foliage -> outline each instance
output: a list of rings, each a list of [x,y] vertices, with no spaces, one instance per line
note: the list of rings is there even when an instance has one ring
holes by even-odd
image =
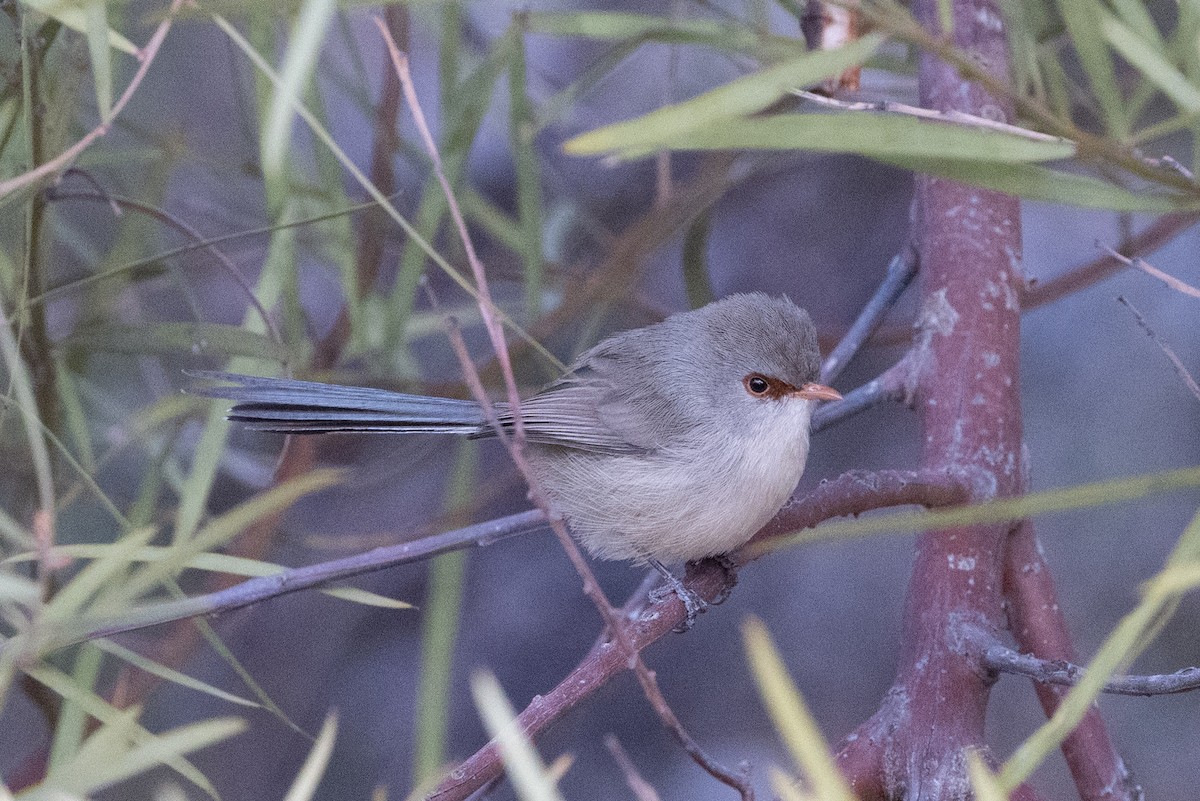
[[[449,207],[434,179],[401,199],[394,173],[429,171],[419,145],[383,134],[383,166],[361,167],[338,141],[330,94],[350,95],[367,124],[389,130],[397,109],[371,97],[377,65],[323,59],[328,52],[354,53],[372,31],[361,3],[306,0],[283,11],[274,3],[127,4],[116,0],[69,3],[21,0],[5,4],[0,33],[0,330],[4,385],[0,440],[8,468],[0,517],[0,709],[19,692],[37,700],[51,734],[45,774],[16,793],[17,798],[84,797],[163,764],[212,797],[219,793],[187,755],[244,731],[245,721],[222,715],[163,731],[146,728],[143,698],[119,707],[110,698],[112,674],[137,670],[233,705],[265,708],[287,720],[203,621],[194,625],[244,679],[244,691],[219,688],[108,640],[59,648],[97,619],[153,620],[157,603],[215,585],[195,575],[256,576],[278,573],[267,545],[247,546],[247,531],[272,530],[291,505],[340,481],[336,471],[304,471],[238,503],[217,503],[214,487],[229,450],[223,408],[176,394],[181,368],[219,364],[230,371],[292,371],[421,386],[438,379],[416,352],[441,343],[445,312],[474,327],[476,291],[452,245],[441,241]],[[486,45],[471,45],[465,9],[455,2],[386,8],[389,24],[408,14],[439,32],[440,96],[421,99],[439,112],[442,159],[469,220],[511,267],[502,313],[527,377],[545,378],[561,364],[541,343],[562,333],[567,316],[587,317],[589,338],[614,303],[632,293],[639,274],[610,271],[580,289],[556,259],[572,236],[595,222],[586,208],[569,208],[566,230],[544,196],[549,178],[540,141],[641,47],[672,46],[752,65],[741,77],[684,101],[578,135],[564,145],[569,154],[639,159],[670,150],[845,152],[1037,200],[1122,211],[1200,211],[1200,49],[1200,4],[1190,0],[1152,11],[1130,0],[1004,1],[1013,61],[1012,82],[998,85],[951,42],[931,34],[898,2],[862,3],[873,32],[839,50],[814,52],[747,15],[703,11],[673,16],[585,11],[520,11]],[[215,164],[217,179],[261,199],[256,222],[212,237],[171,202],[171,184],[206,160],[188,140],[127,105],[156,64],[162,40],[221,43],[235,51],[250,97],[231,81],[226,105],[245,102],[256,151],[249,164]],[[792,93],[856,64],[909,82],[921,51],[936,54],[1016,109],[1015,126],[977,119],[917,117],[903,110],[835,108],[797,100]],[[1126,665],[1183,592],[1196,584],[1193,522],[1170,563],[1096,657],[1087,681],[995,776],[977,762],[976,779],[1010,791],[1058,743],[1106,676]],[[426,779],[443,764],[448,684],[429,678],[448,674],[461,599],[462,563],[456,555],[437,564],[441,594],[429,601],[417,775]],[[833,772],[791,727],[807,721],[760,627],[745,628],[752,663],[779,727],[819,798],[846,797]],[[593,40],[601,55],[576,81],[536,101],[526,61],[530,36]],[[470,158],[492,109],[505,113],[516,203],[505,209],[470,181]],[[344,334],[316,340],[304,301],[313,266],[342,292]],[[715,194],[668,198],[675,221],[698,220],[689,243],[701,252]],[[311,798],[336,735],[331,717],[288,798]],[[528,742],[513,737],[504,746],[519,759],[531,797],[557,797]],[[383,225],[404,231],[393,277],[363,254]],[[467,297],[434,307],[423,302],[422,279],[431,264]],[[468,505],[473,456],[464,449],[445,504],[452,519]],[[265,257],[251,278],[225,251],[253,238],[266,238]],[[498,690],[482,673],[473,685],[495,731],[504,727]],[[401,610],[409,603],[349,586],[327,590],[343,600]],[[200,281],[227,283],[239,299],[234,313],[216,315]],[[682,279],[697,303],[713,293],[702,263],[691,259]],[[898,528],[894,522],[837,523],[822,536],[848,537]],[[1109,486],[1077,490],[1068,503],[1096,505],[1114,500]],[[1171,476],[1134,478],[1118,488],[1133,499]],[[637,257],[656,247],[680,226],[666,223],[637,244]],[[1013,510],[984,509],[958,513],[957,522],[1012,518]],[[133,493],[106,477],[116,464],[132,465]],[[1025,499],[1019,515],[1061,508]],[[802,797],[788,782],[779,782],[781,797]],[[931,525],[919,515],[900,527]],[[149,392],[145,375],[166,390]]]

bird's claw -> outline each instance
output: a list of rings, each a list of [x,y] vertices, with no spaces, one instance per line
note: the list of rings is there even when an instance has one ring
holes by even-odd
[[[672,629],[679,634],[688,631],[694,624],[698,615],[706,610],[709,604],[695,592],[689,589],[663,565],[655,559],[650,562],[664,579],[664,584],[653,589],[648,593],[651,601],[658,602],[672,594],[676,595],[684,606],[686,617],[682,624]]]

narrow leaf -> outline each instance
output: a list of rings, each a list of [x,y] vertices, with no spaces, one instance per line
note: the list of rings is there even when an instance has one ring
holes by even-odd
[[[1200,467],[1192,467],[1033,493],[1017,498],[995,500],[979,504],[934,511],[907,511],[860,519],[831,521],[815,528],[774,540],[757,547],[767,551],[793,544],[830,539],[840,539],[886,533],[904,534],[962,526],[988,524],[1018,520],[1043,514],[1109,505],[1138,499],[1154,494],[1200,486]],[[753,542],[749,548],[757,550]]]
[[[1149,584],[1143,600],[1120,621],[1088,665],[1078,684],[1070,690],[1048,721],[1019,746],[1000,771],[999,778],[1004,788],[1010,792],[1024,782],[1049,755],[1057,751],[1061,743],[1076,727],[1095,701],[1108,679],[1127,666],[1147,642],[1147,633],[1158,629],[1177,604],[1179,588],[1159,581],[1165,573],[1161,573]],[[1200,514],[1196,514],[1181,538],[1175,552],[1168,560],[1168,568],[1178,568],[1189,562],[1194,565],[1200,550]]]
[[[1070,35],[1080,62],[1086,72],[1093,91],[1102,111],[1109,130],[1115,138],[1122,139],[1128,134],[1128,122],[1125,115],[1123,100],[1118,87],[1114,67],[1102,34],[1100,21],[1104,11],[1099,0],[1057,0],[1057,6]]]
[[[315,796],[317,788],[329,762],[337,736],[337,715],[331,711],[326,717],[321,729],[300,770],[284,798],[284,801],[309,801]]]
[[[279,77],[265,121],[262,134],[263,172],[270,177],[279,176],[290,144],[292,121],[295,115],[294,107],[312,76],[326,31],[336,9],[336,0],[305,0],[291,31],[288,49],[279,71]]]
[[[113,97],[113,81],[106,8],[106,0],[87,0],[83,8],[86,29],[85,34],[87,41],[92,70],[97,106],[101,120],[107,122],[111,116]]]
[[[788,673],[782,659],[762,621],[752,616],[744,621],[742,628],[745,651],[764,705],[797,765],[814,789],[814,795],[824,801],[856,801],[853,792],[837,767],[815,721],[807,709]]]
[[[326,588],[322,591],[328,595],[339,599],[368,606],[400,610],[413,608],[413,604],[358,588],[350,587],[335,587],[333,588]]]
[[[1087,208],[1098,208],[1118,211],[1171,212],[1200,207],[1200,194],[1192,198],[1176,193],[1154,192],[1137,192],[1088,175],[1057,170],[1034,164],[1002,164],[963,160],[953,160],[930,157],[877,157],[877,160],[910,170],[952,179],[964,183],[1003,192],[1028,199]]]
[[[706,130],[717,124],[724,126],[729,118],[754,114],[774,104],[792,90],[812,84],[865,61],[883,41],[882,35],[869,34],[841,48],[811,52],[736,80],[684,102],[671,105],[634,119],[601,128],[573,138],[563,145],[564,152],[583,155],[635,149],[640,152],[652,151],[668,147],[683,133]]]
[[[207,694],[216,698],[240,705],[259,708],[261,705],[249,699],[233,694],[201,680],[194,678],[148,658],[107,639],[92,640],[90,644],[146,672],[172,683]]]
[[[563,801],[553,779],[548,773],[534,745],[519,727],[515,712],[495,677],[487,671],[477,670],[471,677],[472,697],[488,732],[496,739],[505,766],[517,794],[522,801]]]
[[[144,325],[96,325],[78,330],[63,342],[66,346],[77,350],[121,353],[134,355],[182,353],[197,356],[226,357],[244,356],[281,362],[287,360],[288,354],[284,347],[263,335],[238,326],[210,323],[173,322]]]
[[[1033,162],[1064,159],[1074,155],[1075,147],[1070,141],[1035,139],[1001,131],[919,119],[906,116],[859,113],[806,113],[714,120],[706,127],[665,129],[662,135],[655,134],[648,122],[641,131],[630,131],[621,139],[606,134],[610,129],[601,129],[588,144],[605,145],[585,152],[610,151],[623,158],[636,158],[661,149],[688,150],[808,150],[822,152],[853,153],[876,158],[923,158],[1005,163]]]
[[[1179,71],[1165,56],[1161,47],[1157,47],[1137,35],[1134,31],[1111,15],[1104,15],[1101,24],[1106,40],[1117,52],[1141,72],[1184,112],[1200,112],[1200,89]]]
[[[61,23],[65,26],[87,36],[89,30],[88,11],[82,4],[57,0],[21,0],[24,4]],[[134,56],[140,51],[135,45],[116,31],[108,29],[107,40],[110,47]]]

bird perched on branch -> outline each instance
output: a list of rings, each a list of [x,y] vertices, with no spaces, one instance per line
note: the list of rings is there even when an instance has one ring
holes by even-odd
[[[678,585],[664,565],[723,554],[743,544],[786,503],[803,472],[808,454],[810,417],[817,402],[842,398],[838,392],[817,382],[820,358],[815,329],[808,314],[786,298],[750,293],[730,296],[696,310],[672,315],[663,322],[610,336],[580,356],[562,378],[520,403],[527,460],[536,480],[579,541],[594,557],[649,563]],[[227,417],[257,430],[296,434],[341,432],[458,434],[474,438],[496,435],[478,402],[413,395],[376,389],[217,373],[200,373],[204,383],[192,392],[235,402]],[[496,403],[494,420],[511,431],[514,413],[507,403]]]

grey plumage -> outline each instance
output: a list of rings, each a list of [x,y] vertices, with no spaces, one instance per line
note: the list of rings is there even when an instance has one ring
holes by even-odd
[[[586,547],[601,558],[684,560],[725,552],[745,541],[782,505],[799,479],[807,454],[809,417],[815,396],[798,391],[816,380],[820,364],[815,331],[807,313],[787,299],[754,293],[735,295],[647,327],[616,334],[581,355],[562,378],[520,404],[531,465],[543,487]],[[474,401],[418,396],[382,390],[204,372],[193,393],[235,401],[228,418],[260,430],[304,434],[340,431],[375,433],[450,433],[479,437],[494,435]],[[757,398],[743,382],[757,373],[795,391]],[[495,404],[501,426],[512,427],[512,416],[507,403]]]

